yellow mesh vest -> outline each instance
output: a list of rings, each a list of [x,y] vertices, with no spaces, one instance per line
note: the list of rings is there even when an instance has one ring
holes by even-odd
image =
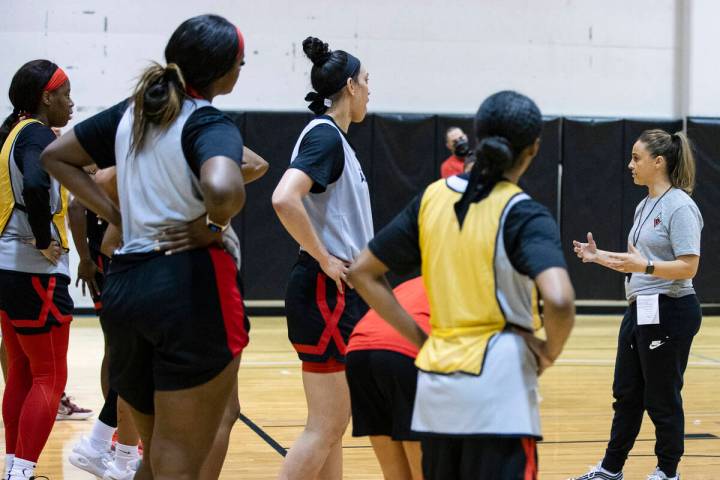
[[[12,151],[16,140],[21,131],[28,125],[32,123],[42,123],[38,120],[34,119],[27,119],[18,123],[11,131],[4,143],[0,153],[0,233],[3,232],[15,208],[15,196],[12,187],[9,164]],[[63,187],[61,187],[60,194],[61,202],[57,211],[53,212],[53,222],[61,240],[61,244],[64,249],[68,249],[68,241],[66,224],[65,220],[67,211],[68,199],[68,191]]]
[[[417,356],[416,364],[421,370],[440,373],[464,372],[475,375],[480,374],[487,344],[491,337],[505,328],[506,321],[496,298],[494,257],[501,216],[511,198],[522,191],[517,185],[506,181],[498,183],[488,197],[470,205],[461,230],[453,207],[462,194],[448,188],[444,179],[428,186],[423,196],[418,217],[419,229],[419,241],[422,258],[422,273],[428,296],[431,314],[431,334]]]

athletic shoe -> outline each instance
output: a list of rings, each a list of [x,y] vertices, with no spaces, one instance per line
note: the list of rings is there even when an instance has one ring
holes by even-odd
[[[45,476],[26,476],[24,473],[23,476],[13,475],[9,475],[6,480],[49,480],[49,478]]]
[[[76,467],[92,474],[100,478],[103,476],[107,468],[105,464],[113,461],[112,454],[109,450],[102,451],[95,448],[88,437],[83,436],[79,442],[74,446],[72,452],[69,457],[69,462]]]
[[[58,406],[58,411],[56,416],[56,420],[85,420],[93,415],[93,410],[82,408],[72,402],[73,397],[69,397],[63,393],[63,395]]]
[[[589,472],[579,477],[573,477],[568,480],[623,480],[624,477],[622,472],[615,474],[611,474],[607,473],[601,469],[602,461],[595,466],[590,467]]]
[[[107,462],[107,469],[101,478],[104,480],[131,480],[134,478],[136,471],[129,468],[125,470],[121,470],[116,467],[114,462]]]
[[[680,475],[676,473],[676,476],[672,477],[668,477],[663,471],[656,467],[655,471],[649,475],[648,474],[647,480],[680,480]]]

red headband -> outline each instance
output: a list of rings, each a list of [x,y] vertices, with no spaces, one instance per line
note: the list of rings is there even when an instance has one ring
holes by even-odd
[[[238,38],[238,49],[237,58],[239,58],[243,55],[245,46],[244,43],[244,38],[240,30],[236,26],[236,30]]]
[[[44,87],[43,91],[51,92],[57,89],[63,85],[68,79],[66,74],[59,66],[55,71],[50,79]]]

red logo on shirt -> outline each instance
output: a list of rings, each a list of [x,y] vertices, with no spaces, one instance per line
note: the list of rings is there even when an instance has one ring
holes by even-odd
[[[654,228],[661,224],[662,223],[660,214],[659,216],[654,219]]]

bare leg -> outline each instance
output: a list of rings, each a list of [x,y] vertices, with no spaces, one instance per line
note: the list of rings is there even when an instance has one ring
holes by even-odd
[[[370,436],[370,440],[375,454],[382,469],[383,475],[386,480],[413,480],[410,468],[403,447],[402,442],[393,441],[389,436]]]
[[[404,441],[402,443],[405,453],[412,475],[412,480],[423,480],[422,461],[422,455],[421,442],[417,441]]]
[[[240,414],[240,407],[238,397],[238,385],[236,379],[233,391],[228,400],[224,415],[217,433],[210,453],[204,464],[200,473],[200,480],[215,480],[219,477],[228,450],[230,433]]]
[[[132,409],[123,399],[119,397],[117,407],[117,427],[118,443],[125,445],[138,445],[140,437],[133,418]]]
[[[201,469],[213,446],[230,397],[237,382],[237,372],[240,358],[236,358],[217,376],[205,384],[187,389],[171,391],[156,391],[154,400],[156,409],[155,424],[153,435],[153,448],[149,456],[144,456],[151,462],[155,480],[195,480],[199,478]]]
[[[128,408],[132,414],[134,424],[138,431],[143,442],[144,459],[149,459],[152,449],[153,434],[155,419],[154,415],[147,415],[138,411],[133,408],[123,400],[123,402]],[[154,477],[149,460],[145,460],[141,463],[140,467],[135,475],[134,480],[153,480]]]
[[[286,456],[279,478],[283,480],[316,480],[322,471],[322,480],[340,480],[342,476],[342,450],[341,441],[350,419],[350,403],[348,386],[344,372],[322,374],[318,373],[303,372],[303,382],[308,408],[308,415],[305,429],[298,438]]]

